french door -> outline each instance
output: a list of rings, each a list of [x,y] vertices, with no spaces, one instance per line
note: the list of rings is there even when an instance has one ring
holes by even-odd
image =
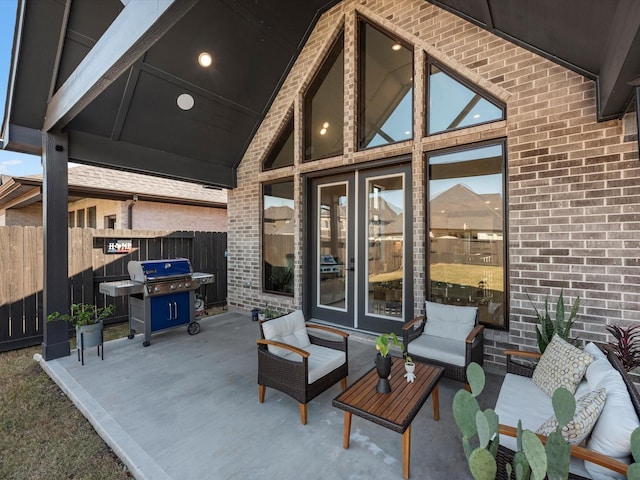
[[[311,179],[308,190],[309,212],[306,246],[307,271],[310,280],[307,284],[305,305],[311,317],[347,327],[373,331],[400,331],[402,324],[413,316],[411,248],[412,243],[411,226],[412,218],[410,165],[404,165]]]

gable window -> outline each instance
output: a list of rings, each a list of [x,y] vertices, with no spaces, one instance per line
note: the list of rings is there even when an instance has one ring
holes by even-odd
[[[294,165],[294,128],[293,115],[291,115],[280,134],[277,140],[267,155],[263,165],[264,170],[274,169],[282,167]]]
[[[294,275],[294,181],[287,180],[280,182],[263,185],[263,285],[265,291],[280,294],[293,295]]]
[[[339,155],[343,152],[344,96],[344,34],[341,34],[336,41],[305,95],[304,102],[304,127],[304,160],[314,160]]]
[[[432,301],[446,304],[478,306],[481,323],[506,329],[505,296],[505,246],[504,143],[472,147],[428,155],[428,216],[429,238],[428,271],[428,298]]]
[[[413,138],[413,50],[402,43],[383,33],[375,27],[361,20],[359,24],[359,109],[358,140],[360,149],[369,148],[398,142]]]
[[[487,95],[480,92],[476,87],[472,87],[457,80],[437,65],[430,63],[428,67],[428,94],[427,123],[428,135],[467,127],[504,119],[504,108],[489,100]]]

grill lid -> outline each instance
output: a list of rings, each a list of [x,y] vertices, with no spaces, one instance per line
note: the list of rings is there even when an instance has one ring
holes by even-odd
[[[190,277],[193,271],[189,260],[185,258],[178,258],[176,259],[148,260],[149,261],[129,261],[128,266],[128,271],[132,281],[144,283],[181,277]]]

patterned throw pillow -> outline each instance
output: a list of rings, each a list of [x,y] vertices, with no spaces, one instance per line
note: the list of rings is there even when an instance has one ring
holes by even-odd
[[[563,427],[561,432],[566,441],[572,444],[579,445],[588,436],[595,425],[604,407],[606,398],[606,391],[603,387],[599,389],[589,392],[576,401],[576,411],[574,417],[567,425]],[[556,430],[558,425],[558,421],[554,415],[543,423],[538,429],[536,433],[548,436],[552,432]]]
[[[573,394],[585,374],[588,365],[594,360],[593,356],[568,343],[556,334],[555,334],[542,355],[534,371],[532,378],[533,383],[543,390],[550,398],[558,387],[563,387]]]

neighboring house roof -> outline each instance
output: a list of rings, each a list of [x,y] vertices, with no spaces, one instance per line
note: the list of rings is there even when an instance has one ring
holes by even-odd
[[[139,200],[202,206],[226,208],[227,202],[227,191],[223,189],[216,189],[193,183],[116,170],[90,166],[69,167],[68,174],[69,202],[82,198],[95,198],[121,200],[131,199],[135,195]],[[2,175],[0,179],[0,209],[22,207],[42,200],[42,174],[23,177],[13,177]]]

